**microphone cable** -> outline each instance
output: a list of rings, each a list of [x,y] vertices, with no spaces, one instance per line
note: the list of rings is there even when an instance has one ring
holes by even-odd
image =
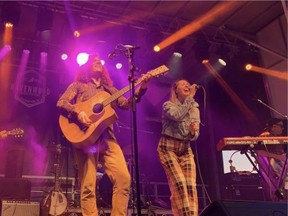
[[[203,121],[202,121],[199,123],[203,126],[205,126],[206,118],[207,101],[207,94],[205,89],[202,85],[198,85],[197,88],[200,89],[200,87],[203,91]]]
[[[198,146],[198,142],[196,141],[194,141],[195,145],[195,153],[196,163],[200,179],[202,185],[202,189],[203,188],[206,195],[209,201],[209,204],[213,202],[212,201],[210,196],[206,188],[202,174],[202,173],[199,161],[198,147],[196,146]]]
[[[195,145],[195,156],[196,160],[195,160],[197,167],[201,183],[202,183],[202,187],[204,188],[204,191],[209,201],[209,203],[213,203],[212,202],[211,198],[206,188],[202,174],[202,173],[199,160],[198,148],[198,144],[197,140],[194,141]],[[206,121],[206,116],[207,102],[206,104],[207,96],[206,91],[204,87],[200,85],[198,85],[198,88],[201,88],[203,91],[203,96],[204,94],[203,101],[203,123],[201,120],[200,124],[204,127],[205,127]],[[200,131],[200,135],[201,137],[201,133]],[[197,177],[196,178],[197,180]]]

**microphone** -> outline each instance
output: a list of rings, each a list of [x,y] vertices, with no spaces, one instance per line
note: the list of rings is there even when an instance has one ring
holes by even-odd
[[[109,55],[108,53],[108,58],[111,59],[113,59],[116,55],[116,54],[119,50],[119,43]]]
[[[285,118],[288,119],[287,115],[285,115],[281,113],[272,107],[268,105],[261,100],[257,98],[256,97],[257,102],[261,103],[263,105],[276,113]]]
[[[114,49],[108,56],[109,59],[113,59],[116,55],[116,49]]]
[[[257,98],[256,99],[259,103],[263,104],[263,101]]]
[[[201,88],[202,88],[204,87],[200,85],[196,85],[195,89],[197,90]],[[190,86],[190,91],[192,88],[192,86]]]
[[[140,46],[127,45],[123,45],[123,47],[127,49],[136,50],[140,48]]]
[[[117,52],[124,53],[125,50],[125,52],[129,51],[132,52],[140,48],[140,46],[127,45],[119,44],[114,48],[114,49],[108,56],[109,59],[113,59],[116,56]],[[123,47],[122,49],[120,48]]]

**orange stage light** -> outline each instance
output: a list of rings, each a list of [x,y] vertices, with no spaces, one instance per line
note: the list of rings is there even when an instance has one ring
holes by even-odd
[[[80,32],[78,31],[74,31],[74,35],[76,38],[80,37]]]
[[[241,2],[237,1],[230,1],[228,2],[222,2],[218,5],[196,20],[190,23],[179,30],[158,44],[157,45],[160,49],[161,50],[167,47],[185,37],[199,30],[214,20],[215,17],[218,17],[223,15],[229,11],[233,10],[236,7],[240,5],[238,4],[242,4]]]
[[[280,71],[276,70],[268,69],[261,67],[250,64],[245,65],[245,67],[246,71],[251,71],[256,72],[270,76],[275,77],[279,79],[288,80],[288,75],[287,71]]]
[[[235,104],[239,107],[239,110],[243,111],[244,114],[249,121],[253,122],[257,122],[257,120],[254,114],[253,113],[245,104],[241,99],[231,88],[222,78],[213,67],[209,62],[208,60],[205,60],[202,62],[211,74],[218,82],[223,88],[227,93]]]

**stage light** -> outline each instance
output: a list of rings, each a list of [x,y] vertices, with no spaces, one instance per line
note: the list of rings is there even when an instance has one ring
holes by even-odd
[[[122,64],[121,63],[118,63],[117,62],[116,67],[118,70],[122,68]]]
[[[183,56],[184,52],[185,51],[183,47],[185,46],[185,40],[181,40],[177,42],[176,42],[174,46],[174,49],[173,56],[180,58]]]
[[[230,60],[230,55],[229,57],[230,50],[229,48],[222,45],[216,50],[216,52],[215,53],[218,58],[218,62],[223,66],[226,66],[227,64]]]
[[[218,58],[218,61],[222,66],[226,66],[227,64],[225,60],[223,59],[225,58]]]
[[[105,65],[105,61],[103,60],[101,60],[101,64],[104,65]]]
[[[24,49],[23,52],[25,54],[30,54],[30,50],[26,49]]]
[[[47,52],[42,52],[40,53],[41,57],[47,57],[48,53],[47,55]]]
[[[76,30],[75,32],[74,30],[74,37],[78,38],[79,36],[80,38],[80,32]]]
[[[159,52],[160,51],[160,47],[156,45],[156,47],[155,45],[153,49],[155,52]]]
[[[61,55],[61,59],[64,61],[68,59],[68,55],[64,53]]]
[[[9,22],[6,22],[5,25],[6,28],[12,28],[13,27],[13,23]]]
[[[250,64],[246,64],[245,67],[246,70],[250,72],[256,72],[266,75],[274,77],[280,79],[284,80],[288,80],[287,73],[287,71],[284,71],[274,70],[262,67]]]
[[[180,58],[182,57],[182,54],[179,52],[175,52],[174,51],[173,56]]]
[[[89,55],[88,53],[82,52],[84,53],[80,53],[78,54],[76,60],[77,58],[77,62],[80,66],[84,64],[88,61]]]
[[[248,71],[252,69],[252,65],[250,64],[246,64],[245,67],[246,70]]]

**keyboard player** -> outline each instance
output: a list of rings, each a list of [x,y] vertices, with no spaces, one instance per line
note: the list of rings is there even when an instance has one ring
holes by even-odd
[[[263,188],[265,193],[265,199],[268,201],[274,201],[287,202],[288,183],[287,168],[287,146],[279,145],[266,145],[265,150],[259,150],[255,151],[258,159],[260,170],[264,178],[263,184]],[[259,136],[265,137],[276,136],[287,136],[287,120],[276,118],[272,118],[266,125],[265,129]],[[279,190],[278,193],[272,182],[270,181],[274,181],[274,185],[277,185]]]

